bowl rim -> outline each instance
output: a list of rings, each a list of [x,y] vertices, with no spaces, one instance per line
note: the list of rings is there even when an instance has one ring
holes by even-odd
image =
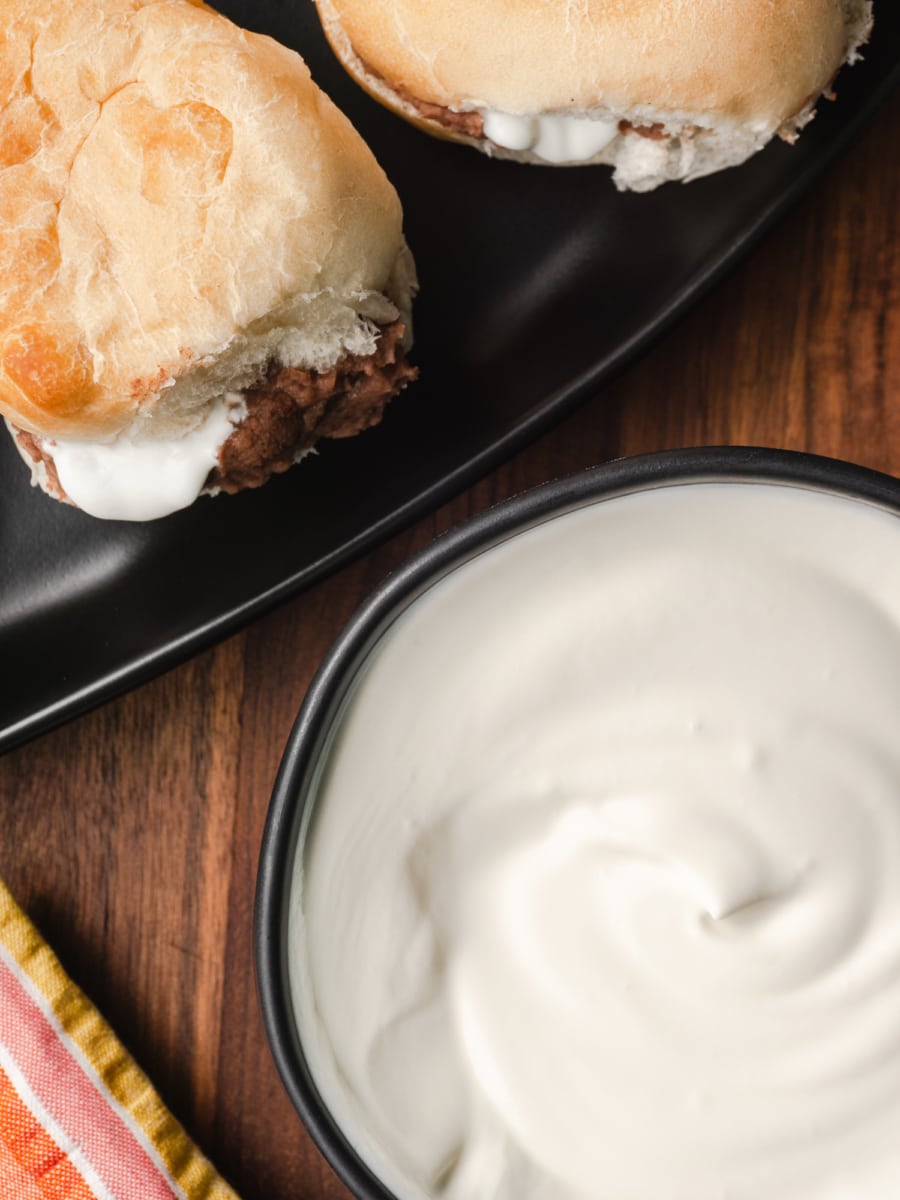
[[[703,446],[620,458],[531,487],[469,518],[430,541],[377,584],[330,645],[310,683],[286,743],[273,788],[260,847],[253,925],[257,990],[266,1035],[282,1084],[319,1151],[358,1200],[397,1200],[354,1149],[319,1094],[306,1061],[292,1006],[287,964],[287,923],[292,869],[305,810],[310,800],[315,769],[339,709],[360,667],[389,627],[423,592],[472,558],[535,526],[589,504],[640,491],[693,483],[740,482],[793,486],[865,502],[900,515],[900,479],[835,458],[767,447]]]

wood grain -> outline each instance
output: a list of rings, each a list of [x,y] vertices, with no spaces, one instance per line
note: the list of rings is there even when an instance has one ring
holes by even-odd
[[[639,363],[550,433],[417,525],[239,634],[154,682],[0,759],[0,873],[156,1083],[165,1100],[246,1200],[290,1196],[321,1200],[347,1195],[312,1147],[280,1086],[265,1043],[255,994],[250,923],[258,848],[274,773],[302,694],[320,658],[358,602],[388,571],[435,534],[524,487],[616,456],[669,447],[717,443],[756,444],[819,451],[900,475],[900,105],[898,96],[859,142],[742,267]]]

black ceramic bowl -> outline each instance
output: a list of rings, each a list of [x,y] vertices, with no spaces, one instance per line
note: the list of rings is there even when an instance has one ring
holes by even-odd
[[[388,578],[356,613],[332,647],[310,686],[289,740],[277,778],[263,838],[256,895],[255,940],[259,991],[266,1030],[280,1075],[294,1105],[324,1155],[348,1187],[362,1200],[392,1200],[391,1194],[356,1154],[320,1097],[305,1060],[302,1039],[295,1020],[289,984],[287,934],[289,892],[305,808],[312,803],[318,768],[341,706],[361,666],[388,628],[427,588],[476,555],[535,525],[590,503],[633,492],[692,482],[734,481],[780,483],[858,499],[900,513],[900,480],[834,460],[789,452],[749,448],[709,448],[660,453],[616,461],[528,491],[472,519],[433,542]]]

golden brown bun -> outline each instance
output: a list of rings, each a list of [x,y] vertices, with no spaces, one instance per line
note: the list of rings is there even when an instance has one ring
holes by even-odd
[[[424,4],[419,0],[326,0],[325,10],[337,20],[360,58],[381,76],[423,100],[451,108],[469,99],[509,113],[530,113],[570,108],[584,111],[602,105],[630,107],[636,104],[689,112],[714,112],[746,121],[781,122],[822,91],[846,53],[847,37],[841,0],[588,0],[582,4],[552,0],[453,0]]]
[[[419,0],[316,0],[327,38],[345,67],[372,95],[415,124],[442,137],[477,144],[480,140],[423,115],[408,97],[456,111],[497,112],[529,116],[556,112],[609,117],[643,127],[659,125],[675,137],[698,128],[721,136],[721,146],[709,142],[699,148],[704,171],[745,157],[778,132],[790,134],[803,123],[839,68],[866,38],[872,14],[870,0],[579,0],[453,0],[424,4]],[[619,144],[596,161],[614,162],[626,139]],[[735,135],[742,145],[726,145]],[[501,151],[507,157],[530,157]]]
[[[400,201],[371,154],[345,118],[314,85],[300,57],[270,39],[245,32],[203,5],[185,0],[0,0],[0,375],[0,411],[19,427],[54,438],[105,438],[152,414],[167,433],[191,426],[216,394],[250,384],[272,359],[319,370],[372,340],[373,321],[388,321],[408,304],[411,273],[402,237]]]

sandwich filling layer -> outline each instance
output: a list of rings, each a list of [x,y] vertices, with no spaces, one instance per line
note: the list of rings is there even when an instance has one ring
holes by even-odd
[[[551,112],[521,115],[495,110],[473,101],[457,110],[422,101],[397,88],[397,98],[423,116],[493,156],[549,165],[577,165],[602,164],[614,167],[613,181],[620,190],[649,191],[668,181],[690,181],[746,161],[776,136],[791,143],[814,115],[819,96],[775,129],[763,123],[745,124],[723,120],[713,127],[707,115],[664,113],[648,109],[630,110],[630,117],[602,108],[586,112]]]
[[[722,120],[713,127],[708,114],[665,113],[647,108],[631,109],[628,116],[605,107],[583,112],[558,111],[530,114],[516,114],[493,109],[477,101],[468,101],[458,109],[420,100],[400,88],[392,89],[380,79],[378,85],[394,93],[394,103],[403,105],[492,156],[546,165],[606,165],[614,167],[613,181],[620,190],[649,191],[668,181],[689,181],[746,161],[776,136],[791,142],[814,115],[817,97],[777,129],[761,122],[751,124]]]
[[[260,382],[240,393],[227,393],[212,404],[196,427],[187,434],[159,438],[143,436],[127,430],[112,442],[77,442],[46,438],[10,425],[16,444],[32,468],[33,480],[52,494],[99,518],[147,521],[191,505],[200,493],[232,492],[261,485],[274,474],[286,471],[321,438],[349,437],[379,422],[389,400],[417,375],[405,356],[403,322],[399,319],[380,329],[374,352],[369,355],[346,354],[332,368],[322,371],[273,364]]]

